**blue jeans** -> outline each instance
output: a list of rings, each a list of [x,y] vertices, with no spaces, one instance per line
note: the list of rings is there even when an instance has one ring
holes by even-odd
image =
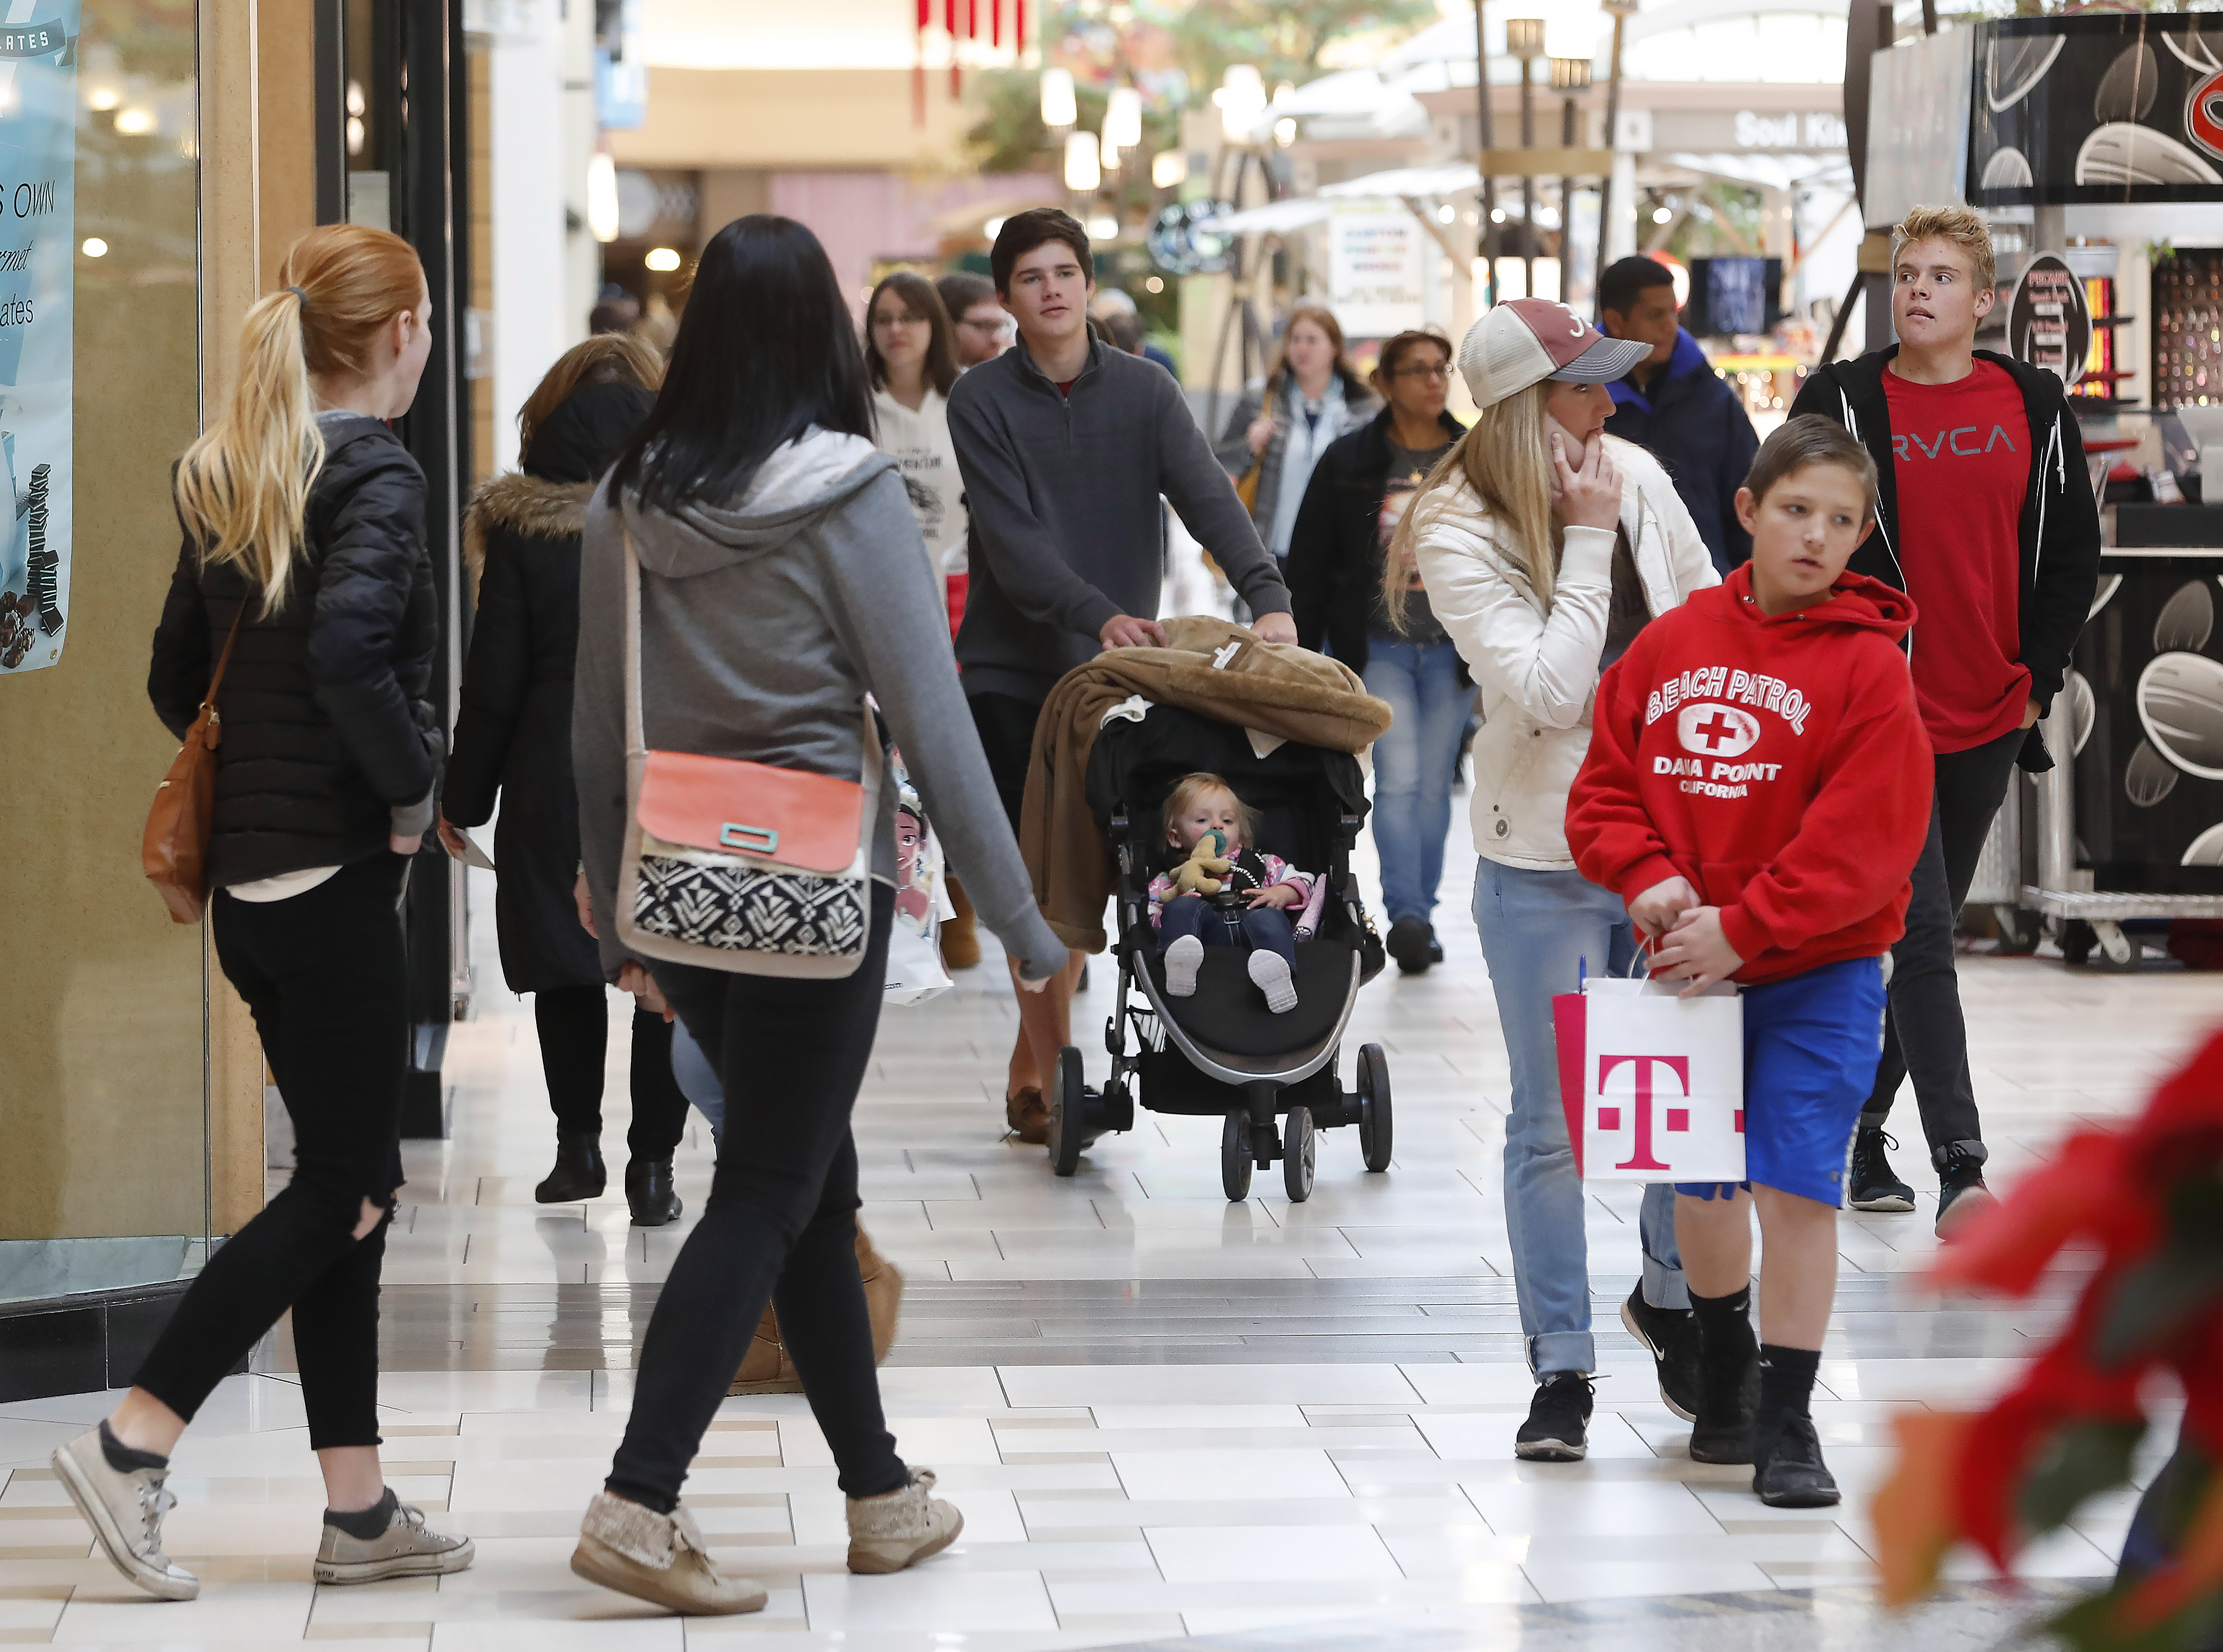
[[[1504,1197],[1519,1306],[1532,1370],[1538,1374],[1595,1369],[1585,1226],[1586,1200],[1575,1163],[1560,1097],[1550,999],[1578,989],[1578,971],[1628,973],[1636,951],[1622,901],[1572,871],[1520,870],[1483,857],[1478,863],[1472,905],[1510,1062],[1511,1089],[1504,1155]],[[1674,1236],[1672,1188],[1664,1183],[1646,1188],[1640,1220],[1645,1300],[1657,1307],[1682,1309],[1689,1305]]]
[[[1384,911],[1390,923],[1407,917],[1429,921],[1435,904],[1451,816],[1452,787],[1474,690],[1459,681],[1459,655],[1451,642],[1426,645],[1371,635],[1363,680],[1368,692],[1390,704],[1394,724],[1373,746],[1374,783],[1373,829],[1380,861]]]
[[[1208,901],[1195,896],[1181,896],[1168,901],[1162,909],[1158,935],[1161,953],[1176,939],[1187,936],[1197,936],[1206,946],[1232,944],[1232,935],[1223,913]],[[1237,924],[1250,949],[1276,952],[1294,968],[1295,958],[1293,923],[1287,911],[1270,907],[1245,907],[1237,909]]]

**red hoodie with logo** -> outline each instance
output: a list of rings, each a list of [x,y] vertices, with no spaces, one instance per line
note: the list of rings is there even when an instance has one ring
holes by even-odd
[[[1744,962],[1734,979],[1756,985],[1888,949],[1904,932],[1911,872],[1925,843],[1931,814],[1932,755],[1899,643],[1916,616],[1905,595],[1867,576],[1842,576],[1826,602],[1769,618],[1753,600],[1748,564],[1645,627],[1599,684],[1588,756],[1571,792],[1566,835],[1584,878],[1629,899],[1678,873],[1691,880],[1703,904],[1720,907],[1723,934]]]

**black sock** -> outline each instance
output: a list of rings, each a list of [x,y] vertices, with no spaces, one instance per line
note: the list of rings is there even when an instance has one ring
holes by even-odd
[[[1764,1343],[1760,1346],[1760,1397],[1756,1433],[1763,1441],[1772,1436],[1789,1416],[1809,1416],[1811,1396],[1817,1377],[1820,1352]]]
[[[170,1460],[167,1456],[129,1447],[118,1441],[105,1420],[99,1426],[99,1437],[104,1459],[111,1470],[126,1474],[143,1469],[165,1469]]]
[[[1734,1358],[1741,1363],[1750,1359],[1758,1344],[1750,1322],[1750,1286],[1746,1287],[1729,1295],[1708,1298],[1693,1290],[1689,1292],[1692,1312],[1701,1330],[1703,1352],[1708,1363]]]
[[[352,1511],[338,1511],[328,1508],[324,1512],[324,1522],[361,1541],[371,1541],[385,1532],[392,1521],[399,1501],[390,1485],[384,1489],[381,1500],[368,1509]]]

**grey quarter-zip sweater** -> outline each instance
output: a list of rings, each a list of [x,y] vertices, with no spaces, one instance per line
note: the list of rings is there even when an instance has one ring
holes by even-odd
[[[614,501],[607,476],[590,501],[583,534],[571,735],[583,858],[608,979],[628,959],[613,917],[627,810],[624,720],[624,544],[629,532],[641,566],[641,675],[647,746],[860,779],[863,766],[863,696],[871,692],[979,915],[1032,980],[1044,980],[1067,962],[1067,951],[1042,918],[971,722],[952,660],[942,605],[896,462],[860,438],[815,429],[767,457],[739,498],[720,504],[692,503],[677,514],[643,509],[631,495]],[[894,788],[882,787],[872,863],[876,880],[895,880]]]
[[[955,648],[967,695],[992,691],[1039,703],[1064,672],[1098,656],[1101,628],[1118,614],[1156,618],[1163,572],[1162,494],[1254,614],[1288,612],[1290,605],[1280,573],[1173,378],[1156,364],[1092,341],[1087,363],[1065,393],[1040,369],[1023,343],[962,375],[950,394],[948,416],[970,518],[969,595]]]

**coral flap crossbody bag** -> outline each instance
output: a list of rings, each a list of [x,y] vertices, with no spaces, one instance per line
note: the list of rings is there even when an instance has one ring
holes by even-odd
[[[625,542],[625,702],[628,810],[617,889],[620,939],[642,956],[740,974],[835,979],[853,974],[863,958],[871,925],[870,861],[879,803],[882,756],[874,716],[861,704],[863,779],[853,781],[752,761],[647,747],[641,695],[640,568],[629,534]]]

